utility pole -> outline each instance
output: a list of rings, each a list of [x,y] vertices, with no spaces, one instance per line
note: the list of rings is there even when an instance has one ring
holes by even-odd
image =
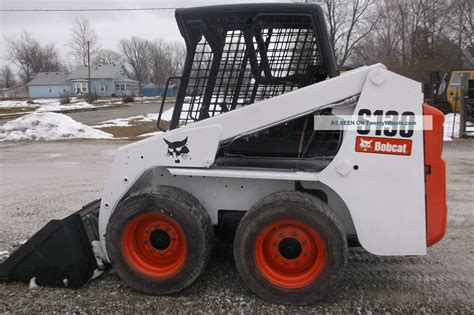
[[[87,45],[87,50],[88,68],[88,95],[91,95],[91,72],[90,55],[90,43],[88,40]]]

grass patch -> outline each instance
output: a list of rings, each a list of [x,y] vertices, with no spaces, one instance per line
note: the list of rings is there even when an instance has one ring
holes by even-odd
[[[6,108],[0,108],[0,114],[25,114],[31,112],[32,112],[37,108],[35,107],[10,107]]]
[[[158,131],[155,121],[151,122],[147,122],[133,121],[130,122],[130,126],[122,127],[113,127],[95,128],[111,134],[116,138],[122,138],[137,139],[138,136],[144,134]],[[170,123],[166,121],[161,121],[161,128],[168,128]]]

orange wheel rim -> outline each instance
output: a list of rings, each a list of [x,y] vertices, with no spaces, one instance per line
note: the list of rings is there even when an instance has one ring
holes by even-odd
[[[172,276],[179,272],[185,263],[187,255],[187,249],[185,236],[182,230],[176,221],[169,217],[161,214],[151,213],[145,213],[138,216],[128,223],[123,233],[123,239],[122,243],[125,258],[131,266],[141,273],[152,277],[167,278]]]
[[[317,279],[326,265],[327,255],[326,244],[316,230],[303,222],[294,220],[280,220],[265,227],[257,236],[254,252],[255,261],[257,269],[264,278],[271,283],[279,287],[293,289],[302,288],[307,286]]]

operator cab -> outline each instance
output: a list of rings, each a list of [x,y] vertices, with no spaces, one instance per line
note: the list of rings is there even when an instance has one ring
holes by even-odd
[[[328,38],[322,10],[317,6],[309,4],[274,4],[270,7],[266,4],[244,4],[175,10],[180,31],[186,42],[187,53],[182,76],[168,80],[180,80],[180,85],[169,129],[173,129],[295,90],[337,75],[333,52]],[[318,131],[313,129],[313,114],[304,116],[232,141],[221,146],[216,159],[216,166],[270,167],[292,169],[312,169],[319,170],[325,167],[337,152],[342,139],[342,131]],[[158,122],[159,128],[164,103],[164,98]],[[329,109],[319,114],[331,114]]]

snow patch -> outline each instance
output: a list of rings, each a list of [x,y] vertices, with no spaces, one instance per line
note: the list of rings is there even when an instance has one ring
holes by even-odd
[[[95,269],[93,272],[93,274],[91,278],[89,279],[92,280],[93,280],[99,277],[103,274],[104,271],[103,270]]]
[[[3,100],[5,101],[0,101],[0,108],[7,108],[24,107],[28,107],[39,106],[36,104],[28,104],[27,101],[9,100]]]
[[[166,121],[171,121],[174,109],[174,107],[172,107],[162,113],[161,120]],[[190,107],[190,103],[183,103],[182,110],[183,111],[188,111]]]
[[[60,104],[60,99],[58,98],[47,98],[45,99],[21,100],[8,100],[0,101],[0,108],[5,108],[26,107],[36,107],[44,105],[51,105]],[[76,101],[76,97],[73,97],[69,99],[72,102]]]
[[[103,273],[105,269],[104,263],[107,262],[107,259],[104,251],[100,242],[100,241],[95,240],[91,242],[91,246],[98,266],[98,269],[93,270],[93,274],[89,280],[93,280],[101,276]]]
[[[446,141],[450,141],[454,138],[459,138],[460,119],[460,115],[458,114],[451,113],[446,115],[445,115],[443,140]],[[466,134],[469,136],[474,136],[474,126],[471,122],[467,122],[466,129]]]
[[[0,258],[7,258],[9,256],[9,252],[7,251],[0,251]]]
[[[30,279],[29,285],[29,289],[34,289],[39,288],[39,287],[36,282],[36,277],[34,277]]]
[[[127,127],[131,126],[132,123],[136,123],[151,122],[156,121],[158,117],[158,114],[148,114],[146,115],[141,115],[124,118],[120,118],[104,121],[92,126],[94,128],[120,127]]]
[[[60,111],[69,110],[86,109],[93,108],[97,107],[95,106],[83,101],[84,102],[73,103],[61,105],[59,102],[54,102],[43,105],[36,110],[38,112],[43,112]]]
[[[92,249],[98,265],[99,269],[104,269],[104,262],[108,261],[107,260],[105,253],[102,248],[100,241],[95,240],[91,242]]]
[[[35,112],[18,118],[14,120],[9,121],[0,127],[0,141],[36,140],[48,140],[71,139],[77,138],[90,139],[109,139],[113,137],[111,134],[98,130],[78,122],[63,114],[46,112],[47,113],[39,113]]]
[[[139,135],[136,137],[149,137],[157,135],[162,133],[162,131],[155,131],[157,132],[152,132]]]
[[[68,280],[66,277],[64,280],[63,278],[63,283],[65,287],[68,287]]]

